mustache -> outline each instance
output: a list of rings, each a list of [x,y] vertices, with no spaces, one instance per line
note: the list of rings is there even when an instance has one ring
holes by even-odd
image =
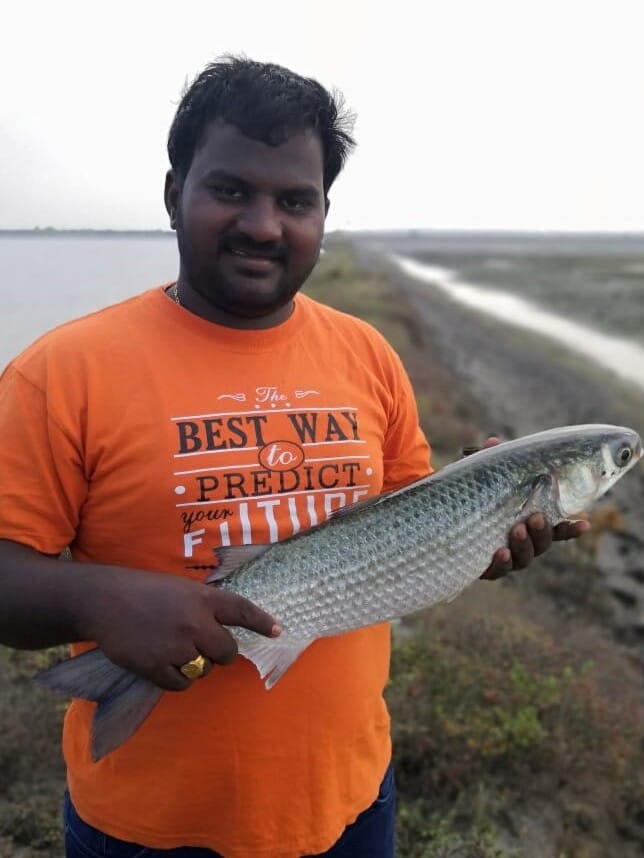
[[[222,240],[221,245],[222,249],[230,251],[235,251],[253,256],[277,260],[283,260],[286,256],[286,250],[282,244],[271,242],[264,242],[260,243],[249,241],[247,237],[243,236],[231,236]]]

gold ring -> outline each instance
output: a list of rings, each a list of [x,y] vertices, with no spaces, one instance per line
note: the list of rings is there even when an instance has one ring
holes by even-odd
[[[180,672],[188,679],[196,679],[200,677],[204,674],[206,665],[206,659],[202,654],[187,662],[179,668]]]

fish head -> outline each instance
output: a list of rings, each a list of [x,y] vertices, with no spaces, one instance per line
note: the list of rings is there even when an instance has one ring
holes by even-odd
[[[634,430],[624,427],[602,426],[589,426],[586,434],[582,433],[577,444],[572,443],[562,453],[555,469],[557,486],[557,504],[560,515],[564,518],[570,518],[579,514],[608,490],[642,458],[643,450],[641,438]]]

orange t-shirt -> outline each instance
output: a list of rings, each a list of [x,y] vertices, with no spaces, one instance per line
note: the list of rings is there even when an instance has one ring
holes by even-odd
[[[75,560],[168,572],[203,580],[217,545],[275,542],[324,520],[332,510],[429,473],[429,448],[419,428],[413,392],[398,358],[378,333],[364,323],[298,295],[293,315],[283,324],[265,331],[232,330],[206,321],[177,306],[159,288],[49,332],[8,366],[0,383],[0,535],[51,555],[70,545]],[[188,845],[211,848],[230,858],[288,858],[325,851],[374,799],[391,754],[388,715],[382,694],[389,668],[389,626],[381,625],[313,643],[269,692],[251,663],[240,657],[182,693],[167,693],[132,738],[99,762],[92,763],[89,750],[93,703],[73,701],[66,716],[63,741],[71,797],[82,819],[113,836],[160,849]]]

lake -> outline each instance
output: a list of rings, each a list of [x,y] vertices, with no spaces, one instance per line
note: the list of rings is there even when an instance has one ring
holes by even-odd
[[[445,292],[453,299],[487,315],[491,315],[510,325],[530,330],[549,338],[586,357],[597,364],[611,370],[644,391],[644,347],[637,342],[611,335],[545,309],[508,291],[487,288],[459,280],[454,270],[418,262],[413,259],[392,255],[392,260],[409,275]]]
[[[69,236],[0,236],[0,298],[2,306],[2,334],[0,338],[0,363],[2,367],[32,341],[46,331],[64,322],[126,298],[152,287],[175,279],[178,269],[178,256],[174,234],[155,236],[75,237]]]
[[[415,236],[413,246],[401,246],[397,238],[390,250],[410,254],[426,264],[443,265],[446,276],[436,279],[446,285],[456,272],[483,289],[492,290],[497,284],[505,291],[534,300],[537,305],[564,317],[591,322],[591,326],[628,340],[639,340],[639,348],[619,358],[612,342],[602,343],[602,350],[591,343],[584,329],[579,335],[586,338],[586,351],[605,351],[624,364],[641,386],[644,373],[642,358],[644,302],[644,251],[641,238],[627,240],[606,239],[603,245],[596,237],[588,246],[538,242],[538,237],[504,238],[504,244],[497,246],[493,235],[484,238],[491,251],[488,257],[476,236],[455,236],[456,247],[431,246],[436,237]],[[176,278],[178,258],[174,234],[95,236],[58,235],[0,236],[0,295],[3,323],[0,341],[0,363],[1,367],[41,334],[57,325]],[[484,304],[494,305],[494,295],[475,292]],[[386,234],[378,237],[374,243],[386,242]],[[576,266],[568,264],[572,253]],[[552,327],[552,316],[546,322]]]

